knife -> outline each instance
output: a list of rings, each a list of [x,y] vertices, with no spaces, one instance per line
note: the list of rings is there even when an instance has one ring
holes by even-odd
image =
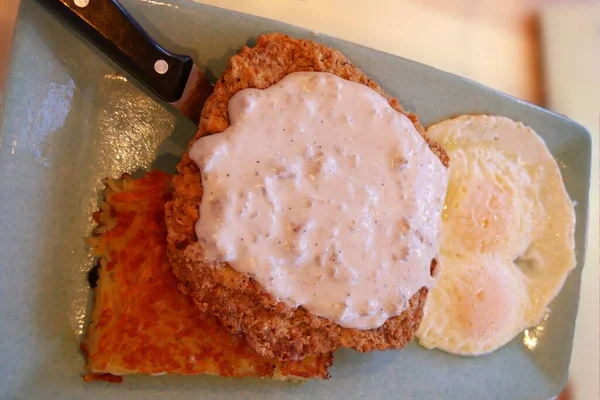
[[[193,62],[189,56],[170,52],[158,44],[125,9],[117,0],[39,0],[47,7],[67,22],[73,28],[96,46],[109,57],[161,99],[171,104],[186,117],[197,124],[203,104],[212,92],[213,88],[208,78]]]

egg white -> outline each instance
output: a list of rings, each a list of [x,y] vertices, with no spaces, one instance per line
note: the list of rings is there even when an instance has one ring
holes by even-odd
[[[428,135],[443,145],[450,155],[449,184],[444,211],[439,260],[441,267],[437,282],[430,291],[421,325],[417,333],[419,343],[428,348],[436,348],[456,354],[477,355],[489,353],[503,346],[525,329],[538,323],[544,315],[548,304],[562,287],[568,274],[575,266],[574,239],[575,218],[573,205],[567,193],[557,164],[541,138],[529,127],[504,117],[467,115],[444,121],[429,128]]]

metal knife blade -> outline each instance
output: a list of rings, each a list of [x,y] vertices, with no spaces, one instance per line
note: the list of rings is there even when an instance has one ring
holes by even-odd
[[[160,98],[170,103],[184,115],[195,123],[199,123],[199,115],[205,101],[213,91],[208,77],[193,63],[191,57],[171,52],[159,45],[123,7],[117,0],[38,0],[54,12]]]
[[[207,76],[195,65],[193,65],[191,70],[182,95],[179,100],[170,103],[187,118],[197,124],[199,123],[201,111],[205,102],[212,93],[214,87],[210,82]]]

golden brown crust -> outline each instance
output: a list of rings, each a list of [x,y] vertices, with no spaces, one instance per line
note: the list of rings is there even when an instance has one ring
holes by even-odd
[[[263,356],[284,360],[297,360],[311,354],[333,351],[341,346],[366,351],[402,348],[412,337],[420,323],[427,290],[423,288],[411,298],[409,308],[400,315],[390,319],[380,328],[368,331],[344,328],[326,319],[312,315],[301,307],[294,309],[283,303],[277,302],[252,279],[235,271],[225,263],[210,263],[205,260],[196,239],[194,228],[199,215],[199,205],[203,196],[199,169],[186,152],[178,167],[178,174],[174,179],[174,198],[166,207],[169,256],[175,272],[200,309],[214,313],[231,332],[243,336],[248,344]],[[353,65],[338,51],[308,40],[297,40],[281,34],[269,34],[260,37],[255,47],[242,49],[239,54],[231,58],[227,69],[215,87],[213,95],[208,99],[202,112],[199,130],[190,145],[203,135],[222,132],[229,126],[228,102],[235,93],[246,88],[267,88],[291,73],[301,71],[329,72],[348,80],[364,84],[383,95],[394,109],[407,115],[444,165],[448,166],[448,156],[440,145],[428,138],[416,115],[405,111],[395,98],[386,95],[379,86]]]

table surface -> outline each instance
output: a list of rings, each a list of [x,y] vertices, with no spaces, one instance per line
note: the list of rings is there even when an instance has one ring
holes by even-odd
[[[544,0],[508,0],[498,9],[496,0],[449,0],[442,2],[435,0],[372,0],[366,9],[362,0],[279,0],[275,2],[268,0],[199,0],[203,3],[283,21],[421,62],[452,73],[466,77],[533,103],[544,105],[545,96],[542,75],[540,44],[538,26],[535,15],[537,8]],[[20,0],[2,0],[3,5],[0,14],[0,79],[0,107],[10,50],[11,37]],[[576,398],[588,398],[579,393]],[[576,371],[584,370],[580,364]],[[590,240],[590,245],[595,246],[595,242]]]
[[[564,114],[586,126],[592,136],[592,165],[588,238],[588,248],[585,267],[582,273],[580,300],[570,372],[574,399],[600,399],[600,258],[600,209],[599,165],[600,155],[600,82],[597,75],[600,70],[600,0],[554,5],[544,9],[541,16],[542,26],[542,53],[544,57],[547,105],[553,110]]]
[[[534,16],[534,7],[542,0],[507,0],[499,9],[495,0],[377,0],[369,1],[369,7],[364,7],[365,2],[357,0],[245,0],[200,0],[200,2],[273,19],[310,29],[430,65],[446,71],[469,78],[539,105],[543,102],[542,77],[540,71],[538,31]]]

